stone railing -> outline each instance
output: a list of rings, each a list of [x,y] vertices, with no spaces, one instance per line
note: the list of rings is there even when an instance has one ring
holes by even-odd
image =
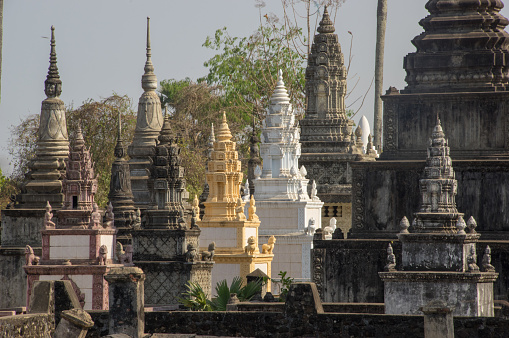
[[[0,332],[2,337],[51,337],[55,329],[54,314],[26,314],[22,315],[9,316],[0,318]]]

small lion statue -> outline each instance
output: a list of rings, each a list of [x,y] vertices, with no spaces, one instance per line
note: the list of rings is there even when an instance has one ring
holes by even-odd
[[[37,265],[39,264],[40,257],[39,257],[35,255],[32,247],[28,245],[26,245],[25,252],[25,258],[26,266]]]
[[[256,251],[258,248],[256,244],[256,240],[255,236],[250,236],[247,241],[248,243],[245,247],[245,253],[249,255],[253,255]]]
[[[187,252],[185,253],[185,257],[187,262],[193,262],[199,260],[199,256],[200,257],[196,247],[193,243],[189,243],[187,246]]]
[[[215,242],[211,242],[208,247],[208,251],[202,251],[202,261],[212,261],[214,256],[215,246]]]
[[[107,259],[108,249],[106,245],[101,245],[101,246],[99,249],[99,255],[98,259],[99,265],[106,265]]]
[[[273,250],[276,240],[275,236],[271,236],[268,240],[268,244],[263,244],[262,247],[262,253],[265,254],[273,254]]]

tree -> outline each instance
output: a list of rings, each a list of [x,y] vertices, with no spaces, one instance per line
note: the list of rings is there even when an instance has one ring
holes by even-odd
[[[374,115],[374,144],[377,150],[381,153],[382,137],[382,117],[383,111],[381,98],[383,87],[383,70],[384,54],[385,36],[387,16],[387,0],[378,0],[377,13],[377,35],[376,40],[375,63],[375,92]]]
[[[122,117],[122,127],[124,139],[131,140],[133,135],[136,121],[136,113],[132,108],[132,101],[126,96],[120,96],[115,94],[107,98],[97,101],[90,99],[85,102],[79,107],[75,109],[71,107],[66,108],[67,126],[70,142],[74,139],[78,124],[80,124],[83,132],[85,143],[90,149],[98,182],[98,192],[95,197],[98,204],[103,207],[106,205],[112,164],[114,157],[113,153],[117,137],[117,120],[119,112]],[[37,133],[39,126],[39,115],[31,115],[17,125],[11,128],[11,137],[9,143],[9,150],[14,168],[10,180],[18,186],[23,180],[25,175],[28,171],[28,163],[34,158],[37,141]]]
[[[284,75],[285,83],[291,99],[296,108],[302,110],[304,106],[304,58],[296,51],[289,47],[288,40],[301,33],[300,29],[294,28],[287,32],[287,28],[276,24],[272,21],[266,20],[255,33],[248,37],[231,37],[226,28],[218,29],[213,37],[207,37],[203,46],[220,52],[203,64],[209,68],[209,74],[197,81],[205,81],[210,85],[218,85],[221,90],[221,103],[225,108],[230,120],[238,122],[244,125],[250,125],[255,117],[257,122],[262,119],[276,84],[278,70],[282,69]]]

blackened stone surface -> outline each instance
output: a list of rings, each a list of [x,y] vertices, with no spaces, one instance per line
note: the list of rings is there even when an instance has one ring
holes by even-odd
[[[24,255],[25,247],[0,247],[0,283],[1,287],[0,308],[9,308],[13,307],[26,306],[27,302],[26,296],[27,292],[26,288],[27,284],[27,278],[23,268],[25,264],[25,257]],[[42,251],[40,247],[34,247],[34,254],[40,257]]]
[[[379,161],[351,163],[353,172],[352,217],[353,223],[348,238],[395,238],[400,229],[399,223],[403,216],[407,216],[411,222],[414,212],[419,210],[420,195],[418,182],[422,175],[425,163],[421,161]],[[505,201],[509,200],[509,161],[501,160],[453,160],[453,165],[458,185],[458,193],[456,197],[457,208],[466,212],[465,220],[472,216],[478,221],[476,230],[482,234],[481,239],[509,240],[509,215],[506,211],[506,205]]]
[[[123,267],[121,268],[113,268],[103,277],[109,282],[109,333],[124,333],[136,338],[143,337],[144,329],[144,282],[145,276],[140,268],[134,267]]]
[[[314,240],[312,253],[313,281],[317,285],[322,301],[327,302],[384,303],[384,284],[378,276],[378,271],[383,271],[386,264],[387,246],[390,240],[375,239],[377,240]],[[401,243],[397,240],[392,243],[397,262],[401,262]]]
[[[509,117],[508,92],[478,93],[470,93],[400,94],[395,91],[381,97],[384,102],[384,145],[383,152],[380,156],[381,159],[397,159],[402,161],[425,158],[429,133],[434,127],[437,114],[440,118],[451,147],[451,157],[453,161],[461,159],[498,158],[508,158],[509,144]]]
[[[72,286],[71,281],[67,280],[58,280],[56,281],[35,281],[33,287],[28,310],[28,313],[50,313],[54,314],[55,320],[55,326],[58,326],[61,318],[62,311],[74,309],[82,309],[78,298]]]
[[[384,303],[384,285],[377,273],[383,271],[386,263],[387,252],[386,251],[390,239],[367,239],[365,240],[314,240],[314,248],[312,252],[313,280],[317,285],[323,302],[355,302]],[[494,300],[508,300],[509,277],[509,241],[485,240],[480,240],[477,245],[477,262],[481,262],[487,244],[492,248],[492,263],[499,275],[493,286]],[[396,267],[399,271],[401,268],[401,243],[397,240],[393,240],[392,244],[398,265]]]

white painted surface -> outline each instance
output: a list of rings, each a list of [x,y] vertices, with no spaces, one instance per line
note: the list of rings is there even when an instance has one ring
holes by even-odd
[[[252,236],[254,236],[258,241],[256,228],[245,227],[244,232],[243,245],[247,245],[247,239]],[[258,244],[260,244],[259,242]]]
[[[108,257],[113,260],[115,255],[114,255],[116,247],[114,241],[115,236],[113,235],[100,235],[100,245],[106,245],[108,249]]]
[[[91,310],[92,308],[93,290],[92,292],[93,282],[93,275],[69,275],[68,277],[78,286],[80,290],[85,296],[85,301],[84,310]],[[60,280],[65,276],[61,275],[41,275],[38,280],[45,281],[49,281]]]
[[[209,228],[203,227],[200,236],[200,245],[205,248],[209,243],[213,241],[216,243],[216,247],[237,247],[237,228]]]
[[[54,236],[50,236],[50,259],[89,259],[90,236],[86,235],[64,235],[58,236],[52,235]]]
[[[212,290],[213,296],[216,296],[215,289],[218,282],[226,279],[228,285],[230,285],[232,281],[235,276],[240,276],[240,264],[219,264],[215,263],[212,272]]]

